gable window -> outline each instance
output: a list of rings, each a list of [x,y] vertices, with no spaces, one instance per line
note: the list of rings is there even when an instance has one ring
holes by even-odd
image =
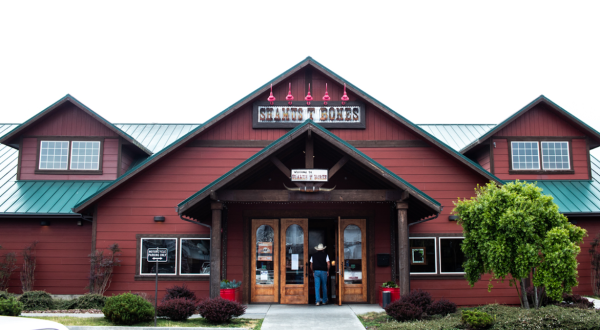
[[[514,141],[511,143],[512,149],[512,166],[513,170],[539,170],[540,168],[539,156],[538,141]]]
[[[100,141],[72,141],[71,156],[71,164],[70,168],[73,170],[99,170],[99,155]]]
[[[542,162],[544,170],[569,170],[570,168],[569,151],[568,142],[564,141],[554,141],[548,142],[544,141],[541,142],[542,148]]]
[[[102,158],[104,138],[72,137],[56,137],[51,139],[38,138],[37,168],[34,171],[39,174],[102,174]]]
[[[69,141],[41,141],[40,149],[39,164],[39,169],[60,170],[67,170],[68,158],[69,145]]]

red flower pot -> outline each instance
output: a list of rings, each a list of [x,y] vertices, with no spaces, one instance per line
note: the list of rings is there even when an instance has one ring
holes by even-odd
[[[382,299],[384,290],[385,291],[387,291],[391,292],[391,299],[390,303],[400,299],[400,288],[386,288],[380,287],[379,289],[378,302],[381,307],[383,304],[383,299]]]
[[[241,297],[240,292],[241,292],[240,288],[236,288],[234,289],[220,289],[220,297],[226,300],[233,301],[240,303],[241,303]]]

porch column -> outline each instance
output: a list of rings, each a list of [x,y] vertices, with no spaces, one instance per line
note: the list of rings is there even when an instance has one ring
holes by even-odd
[[[211,202],[212,218],[211,236],[210,267],[210,298],[218,298],[220,295],[220,285],[221,263],[221,232],[222,212],[223,204],[219,202]]]
[[[409,260],[410,250],[408,224],[407,213],[408,203],[403,202],[396,204],[398,215],[398,243],[399,265],[400,290],[402,295],[409,293],[410,289],[410,258]]]

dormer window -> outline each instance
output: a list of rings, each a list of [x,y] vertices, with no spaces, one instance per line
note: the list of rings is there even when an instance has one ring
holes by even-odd
[[[68,138],[57,137],[52,139],[38,139],[39,152],[38,153],[38,167],[35,173],[46,174],[102,174],[102,138],[82,138],[80,137]]]
[[[534,172],[537,173],[546,173],[554,171],[567,172],[572,172],[572,170],[569,141],[544,141],[540,139],[542,141],[510,141],[511,153],[510,170],[516,173]]]

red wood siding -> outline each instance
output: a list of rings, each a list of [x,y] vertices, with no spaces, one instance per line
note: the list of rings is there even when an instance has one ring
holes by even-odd
[[[23,133],[24,136],[113,136],[118,136],[115,132],[111,130],[105,125],[83,111],[71,103],[67,102],[44,117],[31,127],[27,128]]]
[[[577,221],[576,225],[587,230],[588,236],[584,238],[584,242],[581,246],[581,251],[577,259],[579,264],[578,267],[579,284],[572,292],[581,295],[592,295],[593,293],[591,282],[591,260],[589,252],[592,243],[600,232],[600,217],[591,217],[589,218],[572,218]]]
[[[21,180],[114,180],[117,178],[118,156],[118,148],[119,146],[118,139],[113,138],[104,140],[103,146],[102,175],[88,175],[68,174],[62,175],[36,174],[34,170],[38,167],[36,162],[38,149],[37,148],[37,138],[23,138],[22,155],[20,177]]]
[[[130,168],[132,163],[133,163],[133,154],[126,148],[122,146],[121,153],[121,158],[120,171],[121,175],[125,173]]]
[[[200,140],[275,140],[287,133],[289,129],[252,129],[252,102],[249,103],[222,120],[198,138]],[[367,128],[363,130],[349,129],[331,129],[331,132],[346,140],[422,140],[417,135],[371,105],[367,103],[365,120]],[[328,83],[328,92],[332,100],[339,100],[343,94],[343,85],[340,85],[313,71],[313,82],[311,86],[311,94],[315,100],[321,100],[325,91],[325,83]],[[300,72],[284,82],[273,87],[273,94],[277,100],[284,100],[288,92],[288,81],[292,83],[292,93],[296,100],[303,100],[305,95],[304,72]],[[266,100],[269,95],[268,92],[255,100]],[[348,95],[351,101],[358,99],[350,92]]]
[[[584,136],[586,135],[572,125],[561,116],[544,104],[539,104],[519,117],[508,125],[495,134],[495,136]]]
[[[192,148],[182,147],[126,183],[101,200],[98,205],[97,248],[105,248],[116,242],[122,249],[122,266],[115,270],[115,274],[110,288],[107,294],[120,293],[125,291],[144,292],[154,296],[154,281],[134,281],[136,269],[136,234],[208,234],[208,229],[202,226],[182,221],[175,210],[176,205],[260,150],[256,148]],[[185,280],[185,283],[201,297],[208,297],[208,281]],[[160,280],[159,285],[160,296],[164,295],[165,288],[175,285],[182,285],[183,281],[169,280]],[[165,223],[153,223],[153,217],[158,215],[167,217]]]
[[[490,166],[491,165],[490,160],[490,155],[489,151],[486,151],[482,153],[477,157],[477,161],[481,167],[482,166],[485,170],[490,171],[491,171]]]
[[[497,145],[493,148],[494,174],[501,179],[506,180],[513,180],[517,179],[524,180],[589,180],[588,159],[588,152],[585,139],[573,139],[570,147],[573,159],[572,161],[574,174],[553,174],[551,170],[543,174],[509,174],[509,169],[511,158],[507,139],[494,138],[492,141]]]
[[[18,256],[17,264],[19,268],[11,276],[9,292],[16,293],[21,293],[21,285],[19,274],[22,264],[21,251],[35,241],[39,242],[36,249],[37,260],[35,274],[34,290],[44,290],[52,294],[83,294],[88,291],[84,288],[88,285],[90,265],[88,256],[91,251],[91,223],[82,220],[82,226],[78,226],[76,219],[50,219],[51,225],[42,227],[39,219],[0,219],[0,244],[3,248],[0,253],[16,252]]]

